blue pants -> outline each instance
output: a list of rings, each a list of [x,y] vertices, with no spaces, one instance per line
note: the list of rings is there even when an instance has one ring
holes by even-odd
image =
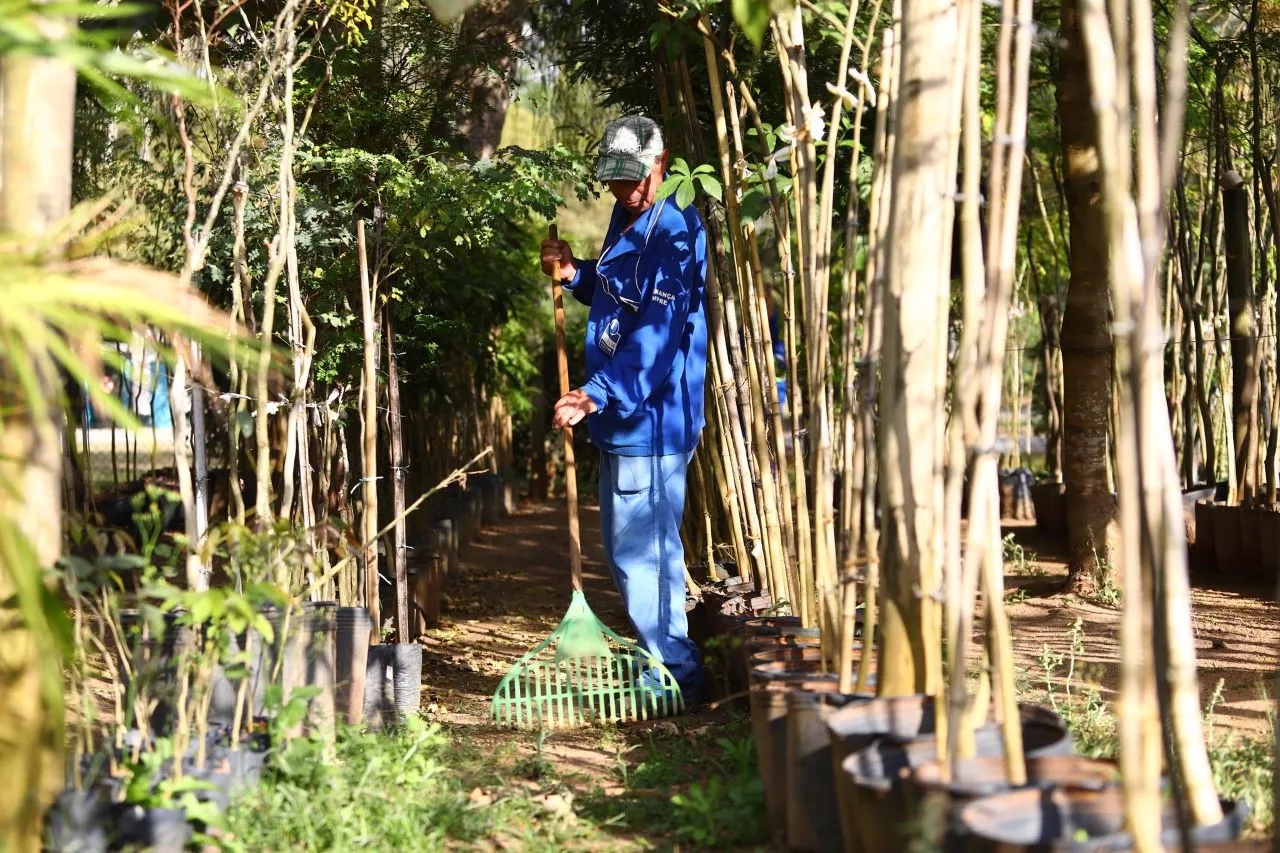
[[[661,660],[681,686],[687,701],[695,699],[701,689],[703,678],[697,646],[689,639],[685,603],[685,562],[680,530],[685,501],[686,471],[693,452],[661,456],[624,456],[601,451],[599,498],[604,551],[613,577],[625,605],[640,646]]]

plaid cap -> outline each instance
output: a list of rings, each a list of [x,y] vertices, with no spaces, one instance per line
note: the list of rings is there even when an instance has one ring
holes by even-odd
[[[628,116],[613,121],[606,127],[599,149],[599,158],[596,174],[598,180],[607,182],[615,180],[638,181],[645,178],[664,149],[664,144],[660,128],[653,120],[643,116]]]

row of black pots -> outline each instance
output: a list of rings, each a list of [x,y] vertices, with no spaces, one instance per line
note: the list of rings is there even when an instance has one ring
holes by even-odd
[[[186,849],[198,828],[188,816],[185,808],[147,808],[136,804],[111,802],[99,792],[74,790],[61,794],[49,810],[45,833],[45,849],[81,853],[105,853],[117,850],[145,849],[159,853],[178,853]]]
[[[732,622],[748,662],[751,721],[770,825],[791,850],[876,852],[904,850],[918,841],[933,849],[1010,851],[1031,850],[1095,851],[1128,849],[1116,763],[1076,756],[1064,719],[1051,709],[1029,704],[1019,705],[1021,735],[1027,762],[1027,784],[1014,789],[1005,776],[1002,728],[990,719],[973,733],[973,758],[958,763],[948,784],[940,781],[934,696],[874,697],[874,672],[865,694],[839,692],[836,677],[823,662],[814,636],[792,617],[746,618]],[[1248,818],[1243,804],[1225,803],[1222,823],[1196,829],[1196,841],[1211,850],[1216,843],[1234,842]],[[1166,839],[1176,847],[1176,819],[1165,815]],[[861,643],[853,651],[860,658]]]
[[[126,802],[126,787],[135,787],[123,777],[104,774],[105,760],[102,754],[82,758],[83,788],[70,788],[57,798],[46,815],[47,850],[103,851],[144,847],[157,850],[182,850],[195,831],[204,827],[183,808]],[[191,744],[181,762],[183,777],[203,784],[191,792],[197,801],[210,804],[224,813],[237,793],[258,784],[269,753],[269,742],[264,734],[254,734],[236,746],[231,746],[227,727],[218,727],[205,735],[205,755],[201,761],[197,756],[197,744]],[[175,760],[167,760],[154,769],[146,795],[153,799],[164,782],[175,777]],[[134,745],[143,736],[135,729],[127,740]],[[117,751],[117,759],[126,758],[131,751],[128,746]]]
[[[1192,567],[1237,578],[1273,582],[1280,576],[1280,506],[1256,506],[1232,505],[1204,498],[1195,503],[1193,533],[1189,536]]]

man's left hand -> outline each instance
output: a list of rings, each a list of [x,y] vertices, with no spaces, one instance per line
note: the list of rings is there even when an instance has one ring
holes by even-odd
[[[571,427],[579,423],[588,415],[597,411],[596,405],[582,388],[571,391],[556,402],[553,417],[553,427],[558,428]]]

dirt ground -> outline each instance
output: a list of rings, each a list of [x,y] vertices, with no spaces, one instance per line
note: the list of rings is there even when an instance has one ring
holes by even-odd
[[[1274,707],[1276,676],[1280,663],[1280,607],[1275,602],[1275,588],[1269,584],[1198,573],[1192,575],[1192,602],[1202,708],[1210,702],[1221,681],[1221,696],[1214,706],[1214,727],[1220,731],[1228,729],[1257,734],[1267,730],[1268,715]],[[1061,593],[1045,594],[1041,591],[1057,588],[1066,576],[1065,547],[1038,534],[1032,522],[1005,522],[1005,528],[1028,553],[1027,569],[1015,573],[1006,565],[1006,589],[1012,591],[1024,586],[1027,594],[1009,594],[1007,608],[1013,627],[1016,656],[1032,683],[1044,679],[1040,653],[1046,644],[1058,655],[1070,652],[1070,628],[1077,618],[1082,620],[1084,654],[1078,657],[1077,676],[1097,687],[1104,698],[1112,699],[1118,683],[1119,609]],[[1065,665],[1056,672],[1060,679],[1065,673]]]
[[[488,700],[512,662],[552,631],[569,603],[568,548],[563,504],[525,504],[463,548],[459,576],[447,578],[440,626],[427,632],[424,660],[424,702],[436,719],[471,738],[503,740],[513,735],[488,724]],[[1196,577],[1193,600],[1203,706],[1222,681],[1221,700],[1215,705],[1215,727],[1259,733],[1265,728],[1275,674],[1280,662],[1280,609],[1265,586],[1230,583],[1219,577]],[[1045,590],[1066,575],[1061,546],[1043,539],[1029,523],[1009,522],[1006,529],[1027,552],[1028,564],[1005,578],[1011,593],[1008,609],[1013,625],[1016,657],[1028,685],[1043,683],[1042,649],[1046,646],[1067,658],[1054,674],[1059,684],[1067,672],[1073,622],[1082,619],[1083,651],[1075,660],[1075,685],[1093,684],[1108,699],[1117,684],[1119,612],[1116,608]],[[586,596],[598,617],[625,635],[626,618],[601,557],[596,508],[585,506],[581,518]],[[553,760],[587,773],[609,773],[616,767],[617,755],[598,748],[598,734],[553,734],[542,747]],[[694,719],[678,725],[697,725]]]

